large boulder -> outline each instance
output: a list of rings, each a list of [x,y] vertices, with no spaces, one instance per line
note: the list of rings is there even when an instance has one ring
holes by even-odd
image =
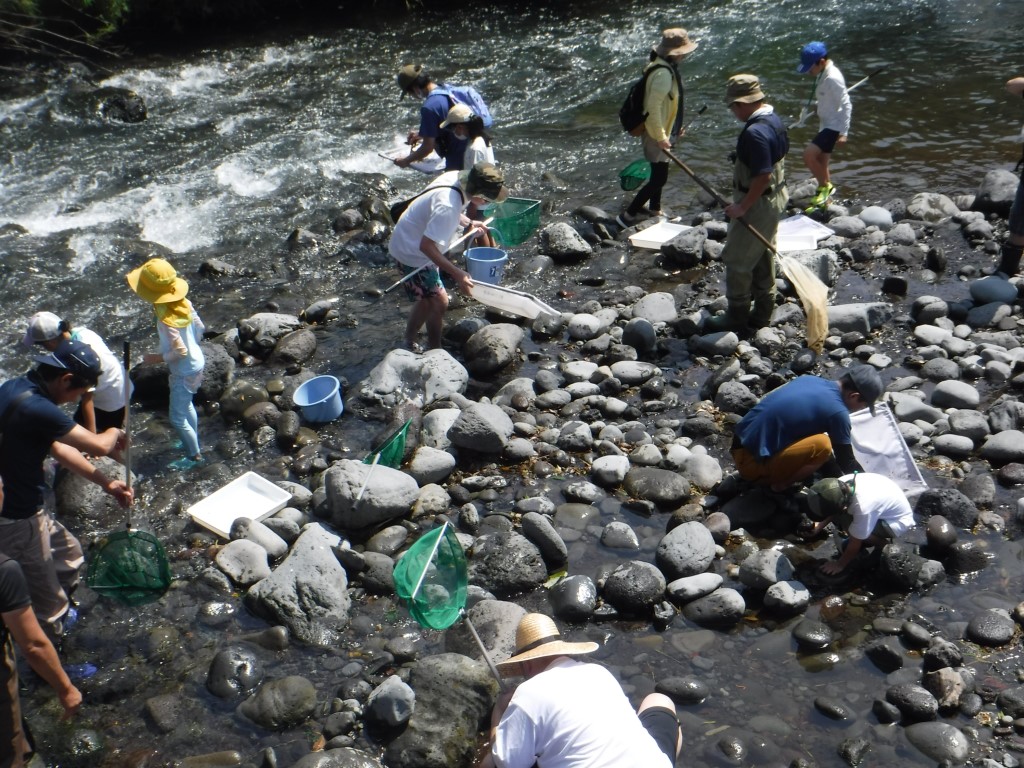
[[[327,494],[327,503],[332,523],[342,530],[361,530],[395,518],[400,518],[409,512],[418,495],[418,484],[414,478],[401,471],[379,464],[372,466],[353,460],[346,459],[335,463],[325,474],[324,483]]]
[[[514,426],[510,417],[498,406],[487,403],[473,403],[462,411],[448,431],[448,437],[455,446],[483,453],[496,454],[502,451],[513,433]]]
[[[709,529],[699,521],[690,521],[675,527],[663,537],[656,550],[656,564],[669,581],[702,573],[711,565],[715,555],[715,542]]]
[[[1007,218],[1020,182],[1019,176],[1005,169],[995,169],[986,173],[976,193],[972,209],[986,214],[996,214],[1003,218]]]
[[[469,380],[469,375],[466,369],[448,353],[441,349],[430,350],[422,354],[417,354],[407,350],[392,350],[369,374],[358,390],[359,397],[365,401],[393,407],[410,400],[421,407],[437,400],[443,399],[454,393],[464,393]]]
[[[318,524],[310,524],[304,528],[288,555],[270,576],[253,586],[245,596],[245,603],[253,613],[273,623],[285,625],[292,636],[305,643],[327,647],[341,642],[341,632],[348,623],[351,600],[348,590],[347,574],[334,554],[333,548],[339,544],[339,537],[329,533]]]
[[[572,226],[564,222],[559,222],[548,225],[540,232],[540,252],[556,260],[567,261],[574,261],[586,258],[592,255],[593,249]]]
[[[485,326],[471,336],[464,346],[463,355],[470,372],[476,375],[485,375],[495,373],[506,367],[515,360],[517,351],[525,334],[521,327],[510,323],[498,323]]]

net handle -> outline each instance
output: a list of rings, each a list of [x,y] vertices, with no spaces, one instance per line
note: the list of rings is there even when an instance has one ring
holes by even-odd
[[[436,540],[429,556],[426,560],[415,587],[410,596],[410,601],[415,599],[423,583],[430,564],[435,558],[441,542],[444,539],[446,531],[450,524],[446,519],[443,524],[439,535]]]
[[[130,396],[131,392],[130,375],[131,364],[130,359],[130,341],[124,340],[123,346],[124,390],[124,416],[123,427],[126,439],[123,455],[125,470],[125,483],[128,489],[132,490],[131,453],[130,422]],[[131,504],[126,509],[127,518],[126,529],[130,532],[132,527],[131,512]]]

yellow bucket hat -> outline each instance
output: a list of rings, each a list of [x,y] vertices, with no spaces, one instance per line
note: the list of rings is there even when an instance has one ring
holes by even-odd
[[[139,296],[150,303],[159,304],[179,301],[187,295],[189,288],[187,282],[178,276],[173,266],[165,260],[160,258],[155,258],[148,261],[137,269],[130,272],[126,277],[129,286]]]

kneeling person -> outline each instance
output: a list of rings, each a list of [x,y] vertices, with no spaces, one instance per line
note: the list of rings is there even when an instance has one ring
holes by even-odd
[[[910,504],[900,487],[888,477],[873,473],[856,473],[836,478],[828,478],[813,485],[807,492],[808,515],[816,521],[813,533],[818,533],[831,522],[849,535],[849,539],[838,560],[822,564],[820,569],[824,574],[835,575],[845,570],[865,545],[871,547],[899,538],[916,525]]]
[[[598,664],[580,662],[571,657],[593,653],[599,646],[594,642],[563,642],[552,618],[542,614],[528,614],[521,619],[516,631],[516,654],[497,665],[503,674],[520,675],[526,678],[516,689],[501,696],[493,709],[490,749],[477,768],[518,768],[572,766],[592,768],[617,768],[628,765],[650,768],[672,768],[682,746],[675,705],[665,694],[649,694],[635,713],[613,674]]]

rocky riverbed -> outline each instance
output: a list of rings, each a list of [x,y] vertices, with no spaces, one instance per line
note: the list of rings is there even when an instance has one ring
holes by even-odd
[[[683,219],[696,227],[658,252],[630,249],[612,214],[589,206],[563,221],[545,221],[539,236],[516,250],[505,281],[534,292],[563,314],[526,324],[457,299],[447,319],[445,349],[425,353],[363,348],[345,388],[345,413],[327,425],[305,423],[291,398],[298,384],[331,366],[335,329],[392,323],[398,340],[406,305],[392,300],[314,301],[336,262],[384,263],[387,226],[379,200],[352,201],[318,231],[294,231],[280,304],[244,308],[245,286],[269,276],[241,274],[226,262],[209,259],[192,279],[200,294],[226,297],[203,312],[210,329],[203,434],[208,464],[180,475],[162,469],[166,424],[151,407],[166,397],[166,376],[158,365],[137,368],[140,519],[167,547],[176,581],[161,601],[131,609],[81,590],[81,618],[65,643],[67,661],[96,663],[100,672],[80,682],[87,702],[77,723],[55,727],[45,691],[28,693],[32,724],[47,756],[60,765],[187,766],[469,766],[498,689],[462,621],[444,633],[420,629],[394,596],[393,563],[420,534],[447,519],[456,527],[470,567],[469,615],[496,660],[510,654],[519,617],[528,609],[552,612],[569,638],[591,638],[632,699],[660,689],[680,704],[685,765],[1018,765],[1024,744],[1024,695],[1019,666],[1021,485],[1024,481],[1020,281],[983,276],[994,263],[1017,177],[992,171],[974,194],[831,205],[823,220],[836,234],[796,257],[834,289],[824,353],[804,347],[802,308],[786,285],[771,325],[749,338],[699,332],[702,318],[724,305],[719,257],[726,225],[697,200]],[[837,582],[816,569],[837,551],[831,538],[808,543],[794,536],[795,518],[776,498],[737,485],[728,453],[732,425],[763,393],[804,372],[835,378],[857,361],[880,369],[890,407],[930,487],[915,502],[919,528]],[[251,468],[292,494],[286,508],[261,522],[237,520],[229,543],[190,523],[186,507]],[[124,519],[99,493],[74,478],[60,478],[55,496],[59,512],[92,544]],[[361,462],[381,438],[412,419],[401,470]],[[790,190],[797,205],[814,191],[805,183]]]

